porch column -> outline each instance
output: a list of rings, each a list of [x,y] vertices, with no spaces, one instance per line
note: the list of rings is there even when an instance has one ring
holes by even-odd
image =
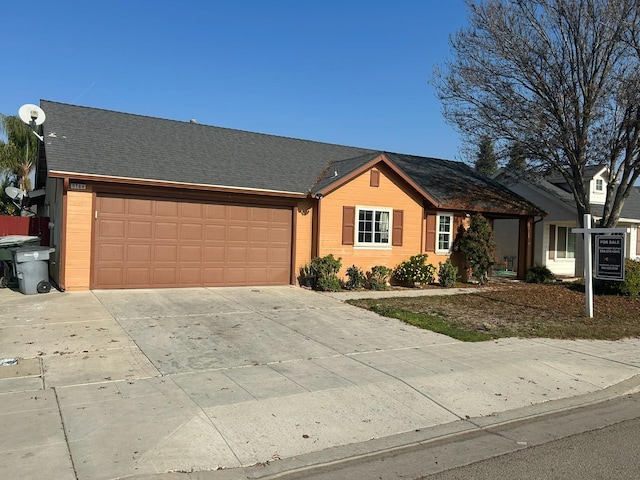
[[[534,228],[533,217],[528,216],[519,218],[518,260],[517,275],[517,279],[525,279],[527,270],[533,266],[534,258],[534,250],[533,246],[534,234]]]

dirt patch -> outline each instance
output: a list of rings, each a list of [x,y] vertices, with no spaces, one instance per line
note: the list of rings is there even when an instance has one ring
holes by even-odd
[[[526,337],[612,339],[631,337],[640,337],[640,298],[598,295],[594,299],[594,318],[585,318],[585,296],[579,286],[563,284],[539,285],[512,281],[484,286],[478,292],[449,296],[434,296],[375,299],[376,304],[399,308],[414,313],[425,314],[445,319],[453,325],[469,330],[489,333],[494,337],[517,336]],[[353,302],[368,309],[366,302]]]

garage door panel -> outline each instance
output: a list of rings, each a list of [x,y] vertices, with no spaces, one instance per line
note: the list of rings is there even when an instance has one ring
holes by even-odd
[[[94,239],[93,277],[92,288],[142,288],[186,286],[263,285],[290,283],[292,219],[292,209],[263,206],[250,206],[187,202],[148,198],[120,198],[97,195],[98,217]]]
[[[243,246],[230,246],[226,248],[227,254],[226,261],[229,263],[241,263],[245,264],[249,259],[248,250],[246,246],[242,245]]]
[[[181,240],[185,240],[202,242],[204,239],[204,235],[203,233],[204,229],[202,224],[182,223],[180,229],[180,234]]]
[[[100,284],[106,287],[118,287],[123,284],[123,280],[124,276],[123,273],[124,269],[121,267],[103,267],[99,273],[99,278]]]
[[[124,198],[103,197],[101,203],[101,213],[106,214],[115,214],[122,215],[126,213],[126,203]]]
[[[127,204],[127,211],[129,215],[152,216],[152,210],[153,205],[149,202],[145,200],[139,199],[130,199]]]
[[[227,219],[231,221],[240,221],[245,222],[249,220],[249,208],[242,206],[237,206],[231,205],[228,206]]]
[[[151,246],[142,244],[128,244],[127,247],[127,253],[126,260],[132,262],[147,262],[151,261],[152,257],[151,252]]]
[[[159,222],[155,224],[155,238],[162,240],[177,240],[179,237],[179,223],[175,222]]]
[[[237,242],[246,243],[249,237],[249,227],[244,225],[230,225],[228,228],[228,238],[227,236],[229,242]]]
[[[178,218],[179,216],[179,205],[177,202],[167,201],[156,201],[156,211],[155,213],[157,217],[161,217]]]
[[[125,224],[126,224],[124,220],[118,220],[102,219],[99,223],[102,238],[121,239],[125,239]]]
[[[152,269],[153,275],[153,284],[160,286],[170,286],[178,284],[177,279],[178,279],[177,268],[172,266],[166,267],[156,267]]]
[[[210,242],[220,241],[224,241],[226,237],[226,232],[227,230],[225,225],[205,225],[205,241]]]
[[[200,204],[192,203],[181,203],[181,217],[188,219],[192,218],[196,219],[200,219],[204,218],[204,205]]]
[[[174,263],[178,261],[178,245],[156,245],[154,248],[154,255],[153,260],[156,262]]]
[[[202,284],[202,276],[201,267],[183,268],[185,267],[179,269],[179,284],[187,286],[198,286]]]
[[[112,244],[104,243],[99,246],[96,253],[99,259],[116,262],[120,263],[126,261],[125,252],[125,246],[122,244]]]
[[[205,207],[205,220],[227,220],[227,215],[228,209],[226,205],[221,205],[207,204]]]
[[[142,266],[140,267],[128,267],[126,270],[126,285],[136,287],[144,287],[149,285],[151,281],[151,274],[149,266]]]
[[[225,246],[221,245],[219,246],[205,246],[204,251],[204,263],[224,263],[226,256],[226,251]]]
[[[141,239],[148,239],[152,238],[153,232],[153,224],[149,221],[127,221],[127,234],[128,238]]]
[[[269,254],[266,261],[270,264],[286,264],[290,257],[290,249],[282,247],[283,248],[271,247],[269,250]]]
[[[188,246],[182,245],[184,246],[180,246],[179,252],[180,252],[179,258],[180,262],[193,262],[200,263],[202,259],[202,247],[199,245]]]

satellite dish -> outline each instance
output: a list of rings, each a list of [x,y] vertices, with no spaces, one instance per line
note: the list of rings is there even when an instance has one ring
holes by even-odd
[[[5,188],[5,193],[13,200],[18,200],[18,201],[22,200],[25,195],[23,191],[18,188],[11,186],[9,186]]]
[[[25,104],[19,108],[19,112],[18,113],[21,120],[28,125],[32,125],[32,123],[37,126],[43,124],[46,118],[45,112],[38,106],[33,104]]]

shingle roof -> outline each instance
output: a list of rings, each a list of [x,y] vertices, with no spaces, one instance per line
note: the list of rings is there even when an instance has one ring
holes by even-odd
[[[41,105],[48,117],[43,130],[48,173],[55,175],[71,174],[145,180],[185,184],[227,187],[307,194],[340,181],[350,173],[381,155],[385,156],[420,188],[446,208],[500,212],[541,214],[541,210],[496,181],[483,177],[461,162],[399,154],[276,136],[70,105],[42,100]]]
[[[329,161],[359,156],[371,152],[370,150],[202,125],[45,101],[40,103],[47,116],[44,131],[47,167],[50,172],[64,172],[174,182],[186,184],[223,186],[302,193],[307,193]]]
[[[621,211],[620,218],[629,219],[640,220],[640,190],[637,188],[631,188],[630,193],[625,202]],[[592,214],[599,217],[602,216],[604,206],[602,205],[592,203],[591,208]]]
[[[461,162],[391,153],[386,153],[390,160],[408,175],[422,188],[438,201],[443,208],[496,211],[494,212],[527,211],[540,216],[546,213],[531,202],[513,192],[501,183],[477,173],[468,165]]]

